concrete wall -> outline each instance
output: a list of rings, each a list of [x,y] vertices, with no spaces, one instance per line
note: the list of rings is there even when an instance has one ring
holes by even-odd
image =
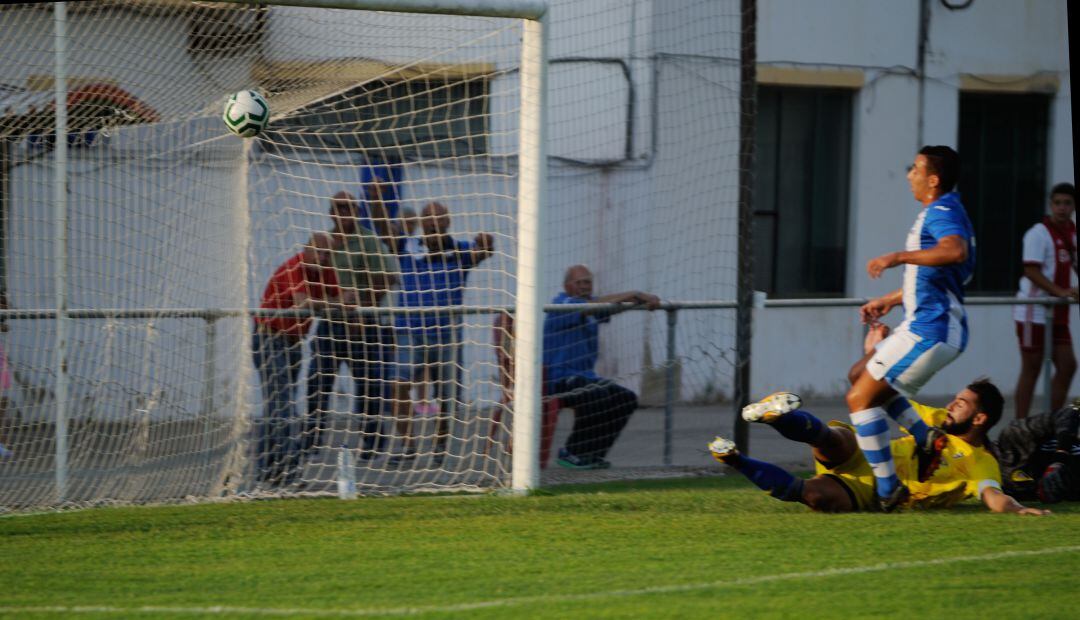
[[[919,2],[899,3],[885,0],[812,3],[789,0],[762,0],[759,5],[758,63],[780,66],[796,63],[808,69],[855,69],[864,73],[865,85],[856,92],[849,243],[848,296],[871,297],[899,287],[899,273],[895,270],[872,282],[863,271],[868,259],[900,247],[920,206],[911,199],[904,172],[919,144],[957,145],[959,98],[964,74],[998,76],[1004,80],[1048,74],[1060,83],[1052,101],[1048,184],[1072,179],[1073,161],[1066,4],[1038,1],[980,0],[964,10],[950,11],[937,2],[931,2],[922,136],[918,135],[918,81],[910,73],[917,65]],[[859,356],[858,319],[854,309],[827,310],[770,310],[756,314],[752,389],[758,394],[784,388],[834,395],[842,393],[846,369]],[[1020,367],[1009,307],[976,307],[968,309],[972,337],[968,351],[927,385],[924,394],[948,394],[977,375],[989,375],[1010,392]]]
[[[581,261],[593,266],[601,292],[644,288],[672,300],[733,299],[737,282],[738,3],[731,0],[552,2],[549,113],[551,162],[542,279],[545,298],[558,292],[564,267]],[[1048,183],[1069,179],[1073,170],[1065,4],[1040,1],[981,0],[955,13],[932,1],[924,101],[913,73],[917,64],[919,3],[882,0],[759,0],[758,59],[760,66],[796,70],[805,77],[854,70],[862,79],[855,93],[847,279],[850,297],[874,296],[899,285],[898,272],[873,283],[862,272],[867,259],[899,246],[918,209],[908,193],[903,171],[923,142],[956,144],[959,94],[965,75],[1010,76],[1052,75],[1059,83],[1053,100]],[[270,23],[265,50],[270,61],[411,57],[451,63],[475,57],[466,44],[481,50],[480,57],[509,72],[496,80],[495,93],[514,92],[517,28],[499,20],[464,20],[447,29],[440,19],[336,12],[332,19],[305,25],[299,9],[279,8]],[[93,43],[103,33],[116,37],[113,22],[80,14],[71,24],[79,64],[71,74],[111,78],[171,118],[215,115],[225,93],[247,85],[247,60],[192,60],[180,31],[128,43],[120,53]],[[860,334],[855,309],[757,311],[752,374],[754,394],[784,388],[824,395],[842,394],[844,372],[858,354]],[[327,227],[325,196],[358,180],[358,168],[351,162],[292,163],[253,170],[246,297],[254,304],[270,271],[302,243],[311,229]],[[513,286],[515,161],[499,159],[490,171],[416,164],[408,171],[406,197],[416,206],[433,197],[446,197],[459,232],[497,231],[500,254],[474,275],[468,303],[503,303]],[[680,313],[681,397],[702,398],[730,395],[735,325],[730,311]],[[600,370],[640,388],[650,383],[666,346],[664,316],[632,313],[617,317],[605,332]],[[971,309],[971,350],[925,389],[940,394],[977,374],[989,374],[1009,386],[1018,364],[1007,308]],[[37,66],[5,65],[0,74],[6,83],[20,83],[31,73],[50,73],[51,13],[37,10],[0,23],[0,37],[21,44],[20,56],[37,59]],[[501,93],[492,100],[493,130],[512,138],[517,104]],[[486,349],[470,353],[479,377],[495,374]],[[19,292],[13,303],[48,302],[49,287]],[[143,33],[162,29],[160,18],[128,15]],[[468,337],[485,344],[491,335],[479,322]],[[218,195],[201,201],[227,203],[233,189],[220,185]],[[403,39],[391,26],[407,22],[417,36]],[[146,79],[162,66],[170,67],[169,79]],[[496,153],[506,152],[510,141],[495,138]],[[34,243],[45,244],[47,233],[33,233]],[[46,174],[31,194],[48,187]],[[919,107],[925,110],[919,136]]]

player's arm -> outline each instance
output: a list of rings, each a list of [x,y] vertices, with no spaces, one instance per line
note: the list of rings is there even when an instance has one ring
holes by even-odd
[[[1059,297],[1068,297],[1077,300],[1078,294],[1077,288],[1064,288],[1057,285],[1044,275],[1040,264],[1025,263],[1023,275],[1042,290],[1052,296]]]
[[[876,324],[878,320],[889,312],[894,307],[901,304],[903,299],[903,293],[902,289],[897,289],[889,293],[874,299],[863,305],[860,309],[860,316],[863,323],[872,325]]]
[[[871,278],[878,278],[887,269],[904,264],[935,267],[963,262],[967,259],[969,250],[967,240],[960,235],[949,235],[940,238],[934,247],[922,250],[892,252],[873,259],[867,263],[867,272]]]
[[[1053,241],[1043,233],[1046,229],[1037,225],[1028,230],[1023,237],[1022,256],[1023,276],[1029,280],[1038,288],[1051,296],[1076,298],[1077,293],[1075,288],[1064,288],[1056,284],[1044,275],[1043,270],[1046,261],[1052,262],[1056,255],[1056,248]]]
[[[1001,491],[1001,489],[993,486],[988,486],[982,491],[981,498],[983,502],[992,512],[999,513],[1010,513],[1041,516],[1050,514],[1049,510],[1027,507],[1021,504],[1012,497]]]

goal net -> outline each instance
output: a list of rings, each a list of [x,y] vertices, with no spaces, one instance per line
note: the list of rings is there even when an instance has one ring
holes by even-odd
[[[197,2],[121,0],[67,4],[65,20],[47,2],[0,7],[0,147],[0,290],[4,295],[0,491],[1,509],[337,492],[341,485],[369,494],[510,487],[513,470],[515,309],[519,279],[523,20],[516,18]],[[540,261],[532,267],[540,303],[562,291],[565,269],[580,262],[591,267],[597,295],[635,288],[675,301],[734,299],[736,287],[739,93],[738,2],[625,2],[550,2],[546,197]],[[660,405],[668,392],[681,402],[714,402],[730,395],[734,360],[734,310],[680,311],[674,360],[668,361],[668,321],[663,313],[625,312],[602,327],[596,371],[639,394],[641,405]],[[272,118],[262,134],[247,140],[229,134],[220,116],[227,97],[240,90],[255,90],[269,102]],[[567,442],[574,416],[567,412],[540,441],[554,453]],[[55,127],[66,115],[66,143],[57,145]],[[656,408],[635,413],[644,422],[660,414]],[[548,389],[544,406],[561,395]]]

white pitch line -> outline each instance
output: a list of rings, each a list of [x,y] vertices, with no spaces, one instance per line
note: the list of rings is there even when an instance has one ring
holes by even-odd
[[[1029,550],[1008,551],[981,555],[963,556],[917,561],[880,563],[871,565],[774,574],[700,583],[660,586],[636,589],[604,591],[576,594],[517,597],[458,604],[387,608],[325,609],[265,608],[226,606],[152,606],[130,607],[100,606],[0,606],[0,613],[115,614],[163,614],[222,615],[241,614],[271,616],[361,617],[372,616],[400,616],[465,611],[488,608],[507,607],[537,603],[554,603],[727,588],[773,582],[863,574],[951,564],[955,563],[987,561],[1075,552],[1080,552],[1080,545]]]

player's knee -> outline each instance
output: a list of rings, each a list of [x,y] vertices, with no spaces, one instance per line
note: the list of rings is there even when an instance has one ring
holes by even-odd
[[[855,366],[849,370],[848,377],[848,381],[850,385],[856,384],[861,375],[865,372],[865,366]]]
[[[846,403],[851,411],[858,411],[867,408],[868,404],[865,392],[864,390],[860,389],[858,385],[853,385],[845,395]]]
[[[846,394],[846,401],[850,411],[860,411],[871,407],[883,405],[887,398],[895,393],[889,387],[887,383],[875,380],[867,373],[862,373],[855,385],[851,386]]]

